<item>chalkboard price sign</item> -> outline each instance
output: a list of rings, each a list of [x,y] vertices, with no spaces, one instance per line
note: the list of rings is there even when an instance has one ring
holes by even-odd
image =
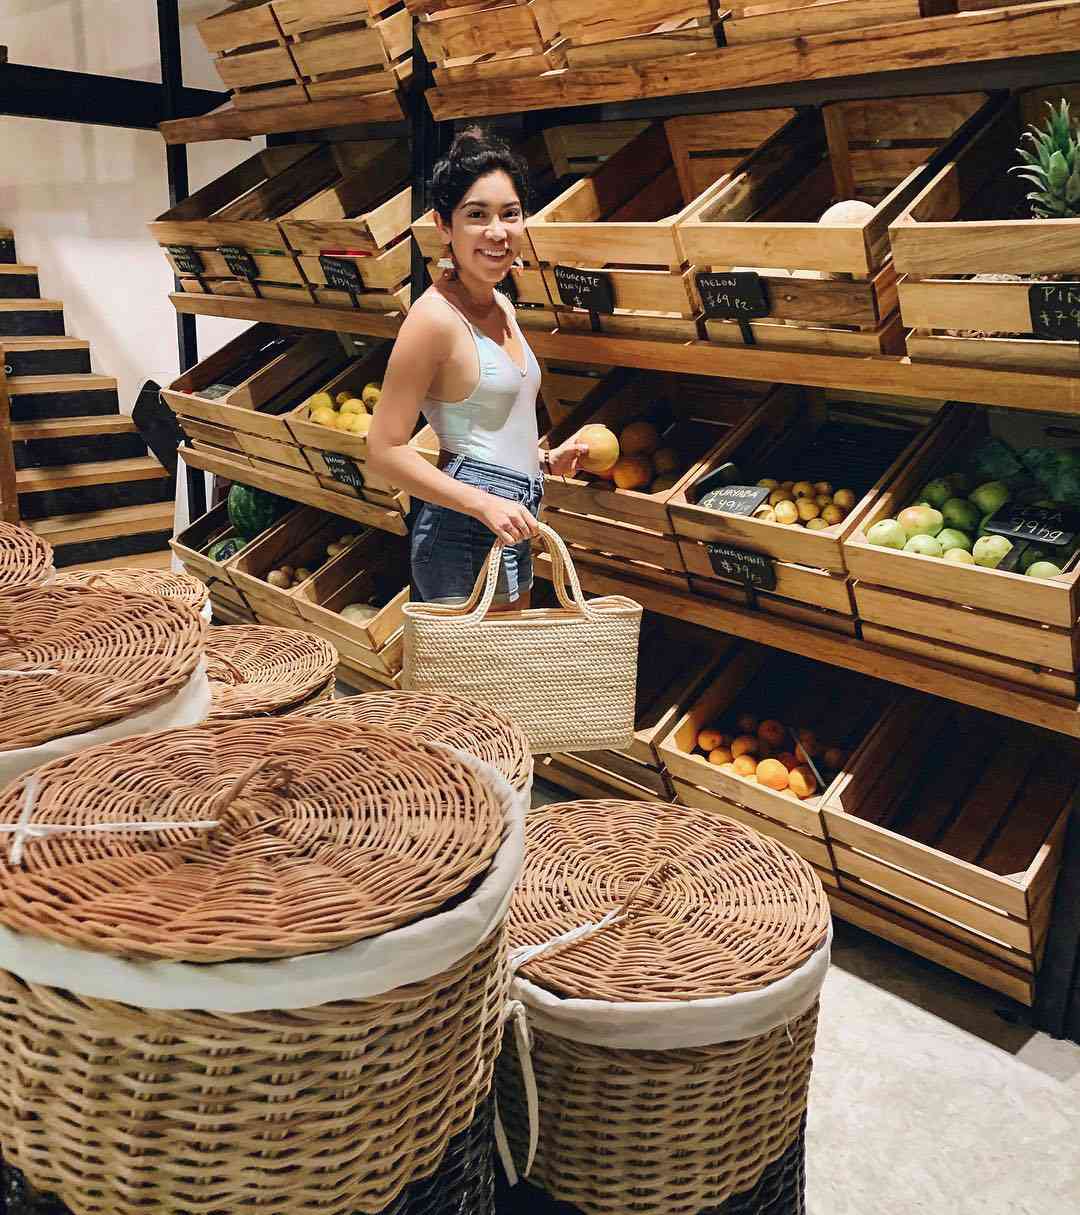
[[[727,272],[697,272],[696,280],[706,317],[710,319],[731,319],[744,321],[757,317],[769,316],[771,310],[766,286],[757,273],[752,271]]]
[[[726,485],[709,491],[703,495],[698,504],[712,510],[747,516],[752,515],[769,497],[770,491],[767,487],[736,485]]]
[[[349,486],[358,491],[364,488],[364,478],[355,462],[339,453],[323,451],[323,458],[333,479]]]
[[[1028,289],[1033,333],[1040,338],[1062,341],[1080,341],[1080,282],[1051,282],[1034,284]]]
[[[561,298],[567,306],[585,309],[600,314],[611,314],[615,307],[611,276],[603,271],[586,270],[564,265],[555,265],[554,274]]]
[[[347,291],[353,294],[360,292],[365,288],[357,264],[351,259],[320,254],[319,261],[328,287]]]
[[[1080,512],[1066,509],[1008,504],[995,513],[986,524],[986,532],[1054,548],[1072,548],[1080,528]]]
[[[239,277],[253,280],[258,277],[258,270],[254,259],[251,254],[241,247],[237,246],[221,246],[218,251],[224,258],[231,273]]]
[[[718,577],[742,583],[749,587],[765,590],[776,589],[775,565],[772,559],[764,555],[721,544],[708,544],[707,549],[712,567]]]
[[[170,245],[166,246],[178,271],[185,274],[200,275],[204,273],[204,264],[200,255],[194,247],[181,245]]]

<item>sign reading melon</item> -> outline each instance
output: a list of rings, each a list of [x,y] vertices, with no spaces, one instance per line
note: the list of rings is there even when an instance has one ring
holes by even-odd
[[[563,303],[570,307],[585,309],[600,314],[611,314],[615,311],[614,291],[610,274],[596,270],[588,270],[557,264],[554,268],[555,279]]]
[[[696,281],[707,319],[721,319],[745,320],[769,315],[771,310],[766,287],[758,274],[752,271],[726,272],[697,272]]]
[[[1032,284],[1029,290],[1029,299],[1033,333],[1040,338],[1061,341],[1080,342],[1080,282],[1052,282]]]

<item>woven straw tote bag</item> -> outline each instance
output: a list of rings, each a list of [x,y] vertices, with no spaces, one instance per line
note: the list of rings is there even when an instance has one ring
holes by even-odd
[[[405,604],[404,686],[411,690],[444,690],[484,704],[514,720],[526,734],[535,753],[628,747],[633,734],[641,605],[621,595],[585,600],[571,556],[558,533],[540,523],[541,538],[551,555],[553,585],[562,607],[490,614],[504,545],[495,543],[467,603],[456,607],[431,603]]]

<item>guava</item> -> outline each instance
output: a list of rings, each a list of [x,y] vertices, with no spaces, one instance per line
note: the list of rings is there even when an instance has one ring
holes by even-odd
[[[909,536],[920,535],[936,536],[941,531],[944,524],[942,513],[933,507],[916,505],[907,508],[899,513],[897,520]]]
[[[867,540],[873,545],[903,550],[908,538],[906,531],[896,519],[883,519],[872,525],[867,532]]]
[[[963,532],[972,532],[977,528],[980,518],[980,511],[973,503],[966,499],[957,497],[952,497],[946,501],[941,510],[947,528],[956,529]]]
[[[903,551],[910,552],[925,556],[938,558],[942,557],[944,550],[936,537],[923,534],[916,534],[908,539]]]
[[[996,568],[1012,549],[1012,543],[1002,535],[988,535],[979,538],[974,544],[972,552],[976,564],[988,568]]]
[[[948,562],[959,564],[975,564],[974,558],[969,550],[959,547],[947,549],[944,553],[944,560]]]
[[[948,481],[942,477],[931,481],[923,488],[921,499],[933,507],[940,510],[948,499],[952,497],[954,492]]]
[[[1051,578],[1061,574],[1063,570],[1052,562],[1044,560],[1039,560],[1030,565],[1025,572],[1029,577],[1042,578]]]
[[[936,537],[944,552],[954,548],[964,549],[970,551],[973,542],[965,532],[952,527],[945,527]]]
[[[1007,485],[999,481],[992,481],[980,485],[967,496],[983,514],[993,514],[1009,501],[1010,491]]]

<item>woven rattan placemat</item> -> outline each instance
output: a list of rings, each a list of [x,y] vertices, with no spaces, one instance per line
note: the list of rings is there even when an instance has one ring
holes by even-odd
[[[301,704],[333,681],[338,662],[337,650],[324,639],[301,630],[257,625],[217,626],[207,633],[206,659],[213,700],[209,720],[214,722],[280,712]]]
[[[46,541],[27,528],[0,521],[0,591],[40,584],[52,573],[53,550]]]
[[[806,962],[826,937],[829,923],[828,902],[814,870],[792,850],[732,820],[671,804],[598,800],[550,805],[527,816],[525,868],[510,911],[511,948],[541,944],[622,908],[627,916],[590,936],[550,951],[521,966],[521,976],[564,998],[627,1001],[696,1000],[758,990],[790,974]]]
[[[73,584],[132,593],[146,594],[180,601],[200,612],[209,600],[209,591],[206,585],[191,575],[177,571],[142,570],[137,568],[116,568],[102,571],[62,571],[56,578],[57,585]]]
[[[21,868],[11,867],[8,833],[0,837],[0,922],[17,931],[135,959],[211,961],[292,956],[334,948],[400,928],[445,907],[486,874],[502,839],[501,803],[493,787],[447,749],[373,727],[288,717],[159,732],[97,747],[54,762],[0,791],[0,823],[15,825],[24,809],[27,781],[40,781],[30,820],[34,825],[74,825],[82,830],[26,840]],[[85,830],[93,824],[149,823],[171,824],[159,830]],[[207,830],[183,825],[191,822],[217,823]]]

